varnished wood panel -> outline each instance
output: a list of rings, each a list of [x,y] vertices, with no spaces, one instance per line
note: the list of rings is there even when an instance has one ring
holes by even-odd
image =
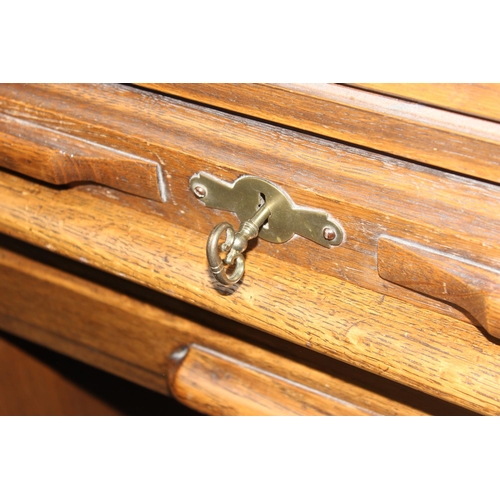
[[[139,84],[147,88],[303,130],[439,167],[500,183],[499,153],[500,149],[500,125],[483,120],[421,105],[340,85],[324,84]],[[480,93],[476,106],[488,110],[498,108],[500,93],[496,87],[489,88],[487,94]]]
[[[495,186],[309,136],[202,108],[145,92],[113,85],[51,86],[0,86],[0,103],[4,113],[96,142],[101,142],[131,154],[147,153],[157,159],[165,173],[171,198],[166,205],[151,203],[111,190],[93,190],[109,202],[136,208],[148,215],[153,213],[200,232],[203,241],[220,220],[235,222],[233,215],[205,208],[188,190],[188,180],[195,172],[206,171],[230,182],[242,174],[258,175],[283,187],[297,204],[327,211],[340,221],[346,232],[346,241],[338,248],[327,250],[301,238],[296,238],[284,245],[257,243],[265,252],[280,260],[294,263],[329,277],[339,278],[387,295],[391,295],[466,321],[471,319],[457,308],[382,280],[377,271],[377,240],[384,235],[405,239],[415,238],[436,250],[494,268],[500,268],[500,214],[496,209],[500,196],[500,188]]]
[[[424,414],[467,414],[467,411],[304,349],[205,312],[125,281],[0,236],[0,294],[4,299],[0,303],[0,327],[41,344],[164,393],[170,391],[188,405],[205,413],[220,414],[357,414],[419,415]],[[195,354],[187,359],[171,356],[186,347]],[[224,381],[213,383],[221,368],[224,363]],[[199,368],[200,352],[204,366]]]
[[[362,84],[352,84],[359,88],[370,90],[386,95],[390,95],[447,109],[458,112],[493,120],[500,121],[500,84],[496,83],[417,83],[405,83],[401,84],[393,83],[366,83]]]
[[[145,217],[143,213],[121,204],[111,203],[83,190],[58,191],[3,173],[0,177],[0,231],[106,270],[187,302],[346,362],[475,411],[486,413],[500,413],[498,379],[500,372],[500,347],[472,325],[356,286],[299,264],[283,260],[260,242],[247,257],[247,271],[242,283],[229,289],[218,287],[207,269],[204,236],[156,214]],[[111,350],[124,348],[120,359],[131,362],[138,354],[109,339]],[[147,349],[147,355],[160,365],[162,357],[157,349]],[[124,327],[135,319],[120,313]],[[116,308],[135,307],[127,301],[120,301]],[[170,321],[162,332],[177,328],[177,323]],[[139,350],[144,348],[143,340],[131,339]],[[150,328],[141,317],[140,326],[145,332]],[[92,335],[96,328],[87,322],[89,329],[87,335]],[[165,343],[165,336],[155,339],[156,345]],[[23,296],[24,285],[18,293]]]

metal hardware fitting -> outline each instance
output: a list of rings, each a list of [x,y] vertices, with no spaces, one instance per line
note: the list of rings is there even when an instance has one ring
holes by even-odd
[[[233,285],[242,278],[244,271],[244,258],[242,254],[247,247],[249,240],[259,236],[265,240],[275,243],[284,243],[289,240],[296,234],[311,240],[327,248],[340,245],[344,239],[344,231],[338,222],[334,220],[325,211],[296,206],[286,192],[271,182],[252,176],[243,176],[230,183],[226,182],[206,173],[202,172],[191,176],[190,187],[197,198],[208,207],[228,211],[235,213],[242,222],[237,233],[228,222],[219,223],[212,231],[207,242],[207,255],[212,273],[219,282],[226,285]],[[219,246],[219,240],[226,231],[225,241]],[[221,251],[227,253],[223,260],[220,256]],[[230,267],[235,267],[231,274],[227,274]]]

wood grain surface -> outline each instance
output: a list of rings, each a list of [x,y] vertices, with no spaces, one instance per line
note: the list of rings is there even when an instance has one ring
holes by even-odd
[[[242,283],[229,289],[218,286],[207,269],[204,236],[153,212],[147,218],[143,212],[99,197],[83,188],[56,190],[4,173],[0,177],[0,231],[131,280],[177,298],[329,356],[480,413],[495,414],[500,413],[498,378],[500,373],[499,346],[475,327],[463,322],[360,287],[293,262],[283,260],[259,242],[247,257],[247,271]],[[137,358],[136,350],[124,346],[122,332],[119,343],[109,340],[124,376],[134,371],[122,365]],[[143,369],[141,375],[144,384],[157,387],[163,383],[160,375]],[[110,316],[110,322],[120,318],[126,328],[135,320],[128,315],[115,313]],[[25,307],[31,307],[35,301],[26,294],[27,287],[16,280],[19,284],[19,296],[26,298]],[[85,312],[86,335],[95,335],[96,327]],[[160,364],[165,361],[160,348],[146,350]],[[21,308],[8,329],[20,331]],[[145,331],[152,329],[141,317],[138,327]],[[140,351],[144,339],[132,340]],[[166,332],[178,324],[170,322],[161,332]],[[165,338],[161,337],[155,344],[162,348]],[[117,307],[124,308],[128,302],[120,301]],[[102,300],[107,298],[102,292],[95,290]]]
[[[94,142],[99,142],[130,154],[147,154],[156,159],[164,171],[170,197],[169,203],[157,204],[110,190],[92,190],[93,194],[110,203],[135,208],[147,215],[154,214],[199,233],[204,241],[215,224],[224,220],[237,224],[232,214],[205,208],[188,189],[188,178],[202,170],[232,183],[241,174],[254,174],[285,188],[296,204],[327,211],[343,225],[347,240],[338,248],[326,250],[301,238],[295,238],[282,246],[258,241],[258,246],[269,256],[310,269],[324,276],[337,278],[470,322],[470,317],[451,305],[392,284],[380,278],[377,269],[377,241],[383,235],[409,240],[416,239],[438,251],[496,269],[500,268],[500,214],[496,209],[500,196],[500,187],[298,133],[118,85],[1,85],[0,104],[3,113]]]
[[[125,153],[42,127],[0,114],[0,165],[15,171],[40,180],[58,185],[84,181],[89,181],[105,185],[156,201],[167,201],[163,172],[156,162]]]
[[[484,120],[395,98],[341,85],[329,84],[148,84],[140,84],[140,86],[209,105],[325,136],[453,171],[500,183],[499,155],[500,147],[500,125]],[[478,90],[468,102],[472,102],[490,117],[490,110],[498,110],[500,92],[496,86]]]
[[[392,83],[358,83],[353,85],[359,88],[374,91],[386,95],[390,95],[470,115],[493,120],[500,121],[500,83],[417,83],[406,83],[402,84]]]
[[[450,255],[437,252],[430,248],[424,247],[417,243],[400,240],[394,240],[383,237],[379,241],[378,264],[379,273],[381,277],[390,281],[423,293],[460,306],[476,318],[489,333],[498,338],[500,337],[500,271],[482,266],[477,265],[473,262],[456,258]]]
[[[0,326],[25,338],[166,394],[170,391],[188,405],[202,412],[212,414],[332,414],[349,415],[372,414],[405,415],[436,414],[440,415],[471,414],[468,411],[297,346],[123,280],[0,235]],[[189,358],[175,355],[190,352]]]
[[[471,324],[469,316],[449,305],[381,279],[377,267],[377,243],[382,236],[418,241],[431,249],[498,270],[500,261],[499,187],[315,137],[118,85],[1,85],[0,110],[5,115],[135,155],[144,154],[159,161],[169,187],[169,203],[162,204],[96,186],[78,186],[68,190],[52,188],[0,171],[0,231],[110,272],[190,303],[424,392],[481,413],[498,414],[498,342]],[[188,189],[188,178],[202,170],[231,182],[241,174],[254,174],[284,187],[298,205],[324,209],[340,221],[347,234],[345,243],[332,251],[298,237],[281,246],[258,240],[247,254],[247,271],[242,283],[229,289],[219,287],[208,273],[205,252],[206,237],[216,222],[235,219],[231,214],[204,208]],[[96,349],[91,356],[152,386],[164,383],[156,373],[129,361],[130,351],[113,359]],[[41,336],[43,329],[22,325],[21,315],[8,316],[11,328]],[[62,340],[68,350],[79,351],[74,342]],[[228,352],[209,345],[216,352]]]

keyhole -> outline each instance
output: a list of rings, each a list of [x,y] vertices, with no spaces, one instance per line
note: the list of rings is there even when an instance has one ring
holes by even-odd
[[[266,202],[266,198],[264,193],[260,193],[259,196],[259,203],[257,207],[257,211],[258,210],[263,206],[264,206]],[[269,229],[269,222],[268,224],[269,219],[268,217],[262,226],[262,228],[267,229],[265,230]]]
[[[259,202],[257,206],[257,210],[261,208],[266,202],[266,198],[264,194],[262,193],[260,193],[259,196]]]

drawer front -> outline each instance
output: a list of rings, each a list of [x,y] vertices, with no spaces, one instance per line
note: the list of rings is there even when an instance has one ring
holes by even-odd
[[[160,162],[167,181],[165,206],[155,205],[154,210],[178,224],[208,236],[215,223],[225,218],[235,222],[231,215],[208,210],[187,190],[189,179],[199,172],[207,172],[231,183],[243,174],[258,176],[285,189],[296,204],[324,210],[340,221],[346,232],[345,244],[331,251],[319,249],[301,238],[279,246],[260,245],[265,252],[328,276],[333,276],[381,293],[405,299],[467,321],[469,317],[455,308],[393,285],[381,277],[377,268],[378,242],[381,236],[400,239],[492,269],[493,273],[500,267],[500,215],[495,211],[500,195],[498,186],[450,175],[414,164],[400,161],[249,121],[235,118],[118,86],[51,86],[19,87],[3,86],[2,110],[4,114],[34,121],[39,125],[55,127],[57,131],[77,135],[84,140],[114,148],[126,154],[146,153]],[[140,205],[140,200],[126,201],[121,203]],[[141,207],[147,213],[153,210],[143,203]]]
[[[367,373],[313,352],[287,343],[120,279],[0,235],[0,328],[36,342],[164,394],[170,394],[188,406],[207,414],[244,415],[378,415],[471,414],[468,411]]]
[[[88,263],[222,315],[472,409],[497,412],[498,346],[477,327],[491,326],[484,318],[497,318],[496,295],[500,257],[500,223],[496,208],[500,194],[498,186],[300,133],[211,110],[130,88],[112,85],[70,86],[0,86],[1,112],[10,119],[22,120],[129,154],[156,158],[166,179],[166,203],[152,202],[115,190],[83,185],[60,191],[3,172],[0,176],[0,231]],[[327,249],[298,236],[281,245],[260,240],[247,253],[244,281],[229,289],[218,284],[209,274],[205,253],[206,238],[216,223],[226,220],[237,226],[235,215],[206,207],[189,189],[189,178],[202,171],[230,183],[242,175],[253,175],[282,187],[297,205],[325,210],[340,222],[345,232],[345,240],[339,247]],[[466,262],[480,293],[493,295],[493,307],[478,310],[475,300],[473,305],[443,301],[442,293],[434,298],[407,279],[397,280],[380,270],[380,240],[399,241],[411,248],[422,248],[434,255]],[[486,288],[477,284],[483,270],[488,276]]]

